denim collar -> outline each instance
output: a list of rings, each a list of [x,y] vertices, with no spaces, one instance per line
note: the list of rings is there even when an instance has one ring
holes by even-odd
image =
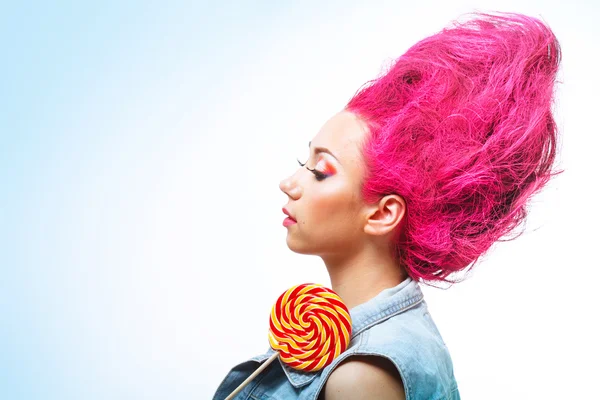
[[[384,321],[409,309],[422,301],[423,295],[417,283],[409,277],[397,286],[383,290],[378,295],[366,302],[351,309],[350,312],[352,323],[352,333],[350,347],[354,345],[358,336],[366,330]],[[290,383],[296,388],[300,388],[312,382],[321,371],[311,372],[306,372],[293,369],[280,360],[279,361]],[[262,362],[271,356],[275,351],[270,348],[267,353],[252,359],[256,361]]]

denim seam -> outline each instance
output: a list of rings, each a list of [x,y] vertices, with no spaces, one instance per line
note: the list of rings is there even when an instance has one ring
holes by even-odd
[[[377,356],[382,357],[392,362],[397,369],[404,385],[406,389],[406,400],[411,400],[412,389],[409,382],[406,381],[403,375],[403,370],[400,366],[400,363],[396,361],[388,356],[377,352],[361,351],[357,348],[351,352],[347,353],[342,357],[340,356],[332,369],[329,370],[327,375],[323,376],[320,384],[312,395],[312,399],[316,400],[318,396],[324,387],[327,380],[331,374],[340,363],[346,359],[352,356]]]
[[[290,382],[296,388],[304,386],[308,383],[312,381],[316,378],[316,373],[312,375],[308,376],[303,376],[298,374],[293,371],[289,371],[289,375],[287,369],[283,368]],[[358,338],[360,342],[353,348],[358,348],[361,346],[368,336],[368,330]],[[352,351],[350,348],[346,350]],[[353,339],[356,337],[354,336],[351,338]],[[298,387],[295,386],[298,385]]]
[[[266,370],[262,371],[259,375],[261,377],[257,380],[258,376],[253,379],[249,384],[250,386],[250,383],[254,383],[251,389],[248,393],[248,398],[256,399],[256,398],[253,393],[259,386],[260,382],[266,377],[268,373],[267,370],[271,369],[273,366],[272,364],[268,366],[267,366]]]
[[[408,310],[423,302],[423,296],[416,298],[412,298],[402,303],[396,307],[391,308],[393,311],[388,314],[389,310],[383,311],[375,316],[368,319],[364,322],[365,325],[352,334],[352,339],[366,330],[392,317]]]
[[[314,380],[317,374],[316,372],[311,375],[304,376],[291,370],[291,367],[286,366],[283,362],[280,362],[285,374],[293,387],[297,389],[305,385]],[[290,368],[289,372],[288,368]]]
[[[452,398],[449,396],[458,391],[458,387],[456,386],[455,385],[451,391],[446,393],[441,397],[440,397],[435,400],[447,400]]]
[[[217,388],[217,391],[216,391],[214,396],[213,399],[217,398],[217,395],[223,390],[220,390],[222,385],[223,385],[229,376],[229,374],[227,374],[223,379]],[[261,363],[253,359],[251,359],[246,361],[245,361],[233,367],[232,370],[238,367],[243,364],[247,363],[248,362],[258,362],[260,366]],[[232,372],[231,370],[230,373]]]
[[[312,394],[313,400],[316,400],[322,389],[323,389],[328,378],[335,369],[342,361],[351,356],[356,354],[354,349],[348,352],[343,353],[337,358],[332,363],[333,367],[329,370],[327,374],[322,376],[320,384]]]

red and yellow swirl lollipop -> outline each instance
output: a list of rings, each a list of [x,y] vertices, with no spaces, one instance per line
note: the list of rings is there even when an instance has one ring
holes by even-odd
[[[270,347],[279,352],[280,359],[292,368],[309,372],[318,371],[329,364],[348,347],[351,333],[351,320],[348,309],[336,293],[326,287],[314,284],[303,284],[292,287],[280,296],[271,311],[269,336]]]
[[[314,284],[301,284],[291,288],[280,296],[272,309],[270,319],[269,339],[270,345],[276,352],[230,394],[225,400],[231,399],[238,393],[257,375],[279,356],[282,361],[293,368],[309,372],[318,371],[328,365],[339,355],[347,349],[351,338],[351,318],[347,308],[339,296],[331,290],[323,286]]]

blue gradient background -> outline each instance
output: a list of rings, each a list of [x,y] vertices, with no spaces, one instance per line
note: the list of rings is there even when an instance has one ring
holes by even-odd
[[[598,260],[591,252],[597,244],[598,217],[589,211],[595,208],[598,139],[595,116],[600,88],[597,76],[599,30],[594,19],[600,9],[585,2],[532,1],[428,2],[413,5],[395,1],[195,2],[110,1],[99,4],[75,2],[3,4],[0,9],[0,241],[0,399],[209,399],[231,365],[265,350],[268,312],[274,299],[289,286],[303,282],[329,282],[319,259],[293,254],[286,248],[281,209],[286,200],[276,184],[296,167],[295,158],[307,156],[306,144],[329,116],[341,108],[359,86],[379,73],[381,65],[461,14],[477,8],[517,11],[544,17],[561,40],[565,57],[557,103],[559,127],[566,133],[561,144],[561,167],[567,171],[533,202],[530,230],[517,241],[497,247],[468,281],[444,292],[426,288],[430,307],[454,358],[457,378],[464,398],[579,398],[590,391],[594,368],[584,367],[600,356],[596,342],[600,332],[588,320],[588,305],[597,303]],[[587,277],[568,285],[565,276]],[[578,308],[564,299],[578,299]]]
[[[269,21],[279,10],[276,2],[241,7],[226,3],[218,7],[206,2],[165,3],[140,1],[88,3],[72,2],[3,5],[0,20],[0,35],[3,53],[0,167],[2,187],[1,238],[2,242],[0,396],[5,399],[199,398],[202,376],[183,373],[163,348],[173,351],[174,344],[156,344],[178,340],[174,320],[153,320],[157,308],[165,307],[160,276],[169,273],[164,263],[149,259],[147,245],[161,207],[151,203],[173,177],[161,175],[165,165],[178,158],[178,148],[194,142],[199,155],[204,151],[199,144],[217,133],[211,129],[194,129],[193,134],[177,127],[191,113],[199,111],[208,119],[223,106],[240,60],[252,56],[255,41],[271,27]],[[166,333],[156,334],[157,325],[163,326]]]

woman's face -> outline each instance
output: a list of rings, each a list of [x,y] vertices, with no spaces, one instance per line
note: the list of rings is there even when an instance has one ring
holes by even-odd
[[[350,112],[344,111],[333,116],[321,129],[309,144],[310,153],[305,165],[301,167],[291,176],[281,181],[280,188],[288,197],[288,202],[284,208],[296,222],[289,225],[289,220],[283,223],[287,230],[287,245],[293,251],[304,254],[311,254],[328,257],[347,254],[350,249],[359,250],[361,243],[361,239],[364,235],[361,214],[364,204],[360,191],[364,174],[364,166],[361,151],[361,143],[368,131],[365,124]]]

